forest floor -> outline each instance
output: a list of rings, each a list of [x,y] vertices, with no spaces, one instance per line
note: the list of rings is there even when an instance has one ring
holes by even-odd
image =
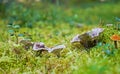
[[[12,6],[6,11],[7,13],[7,17],[1,18],[0,19],[0,74],[120,74],[120,43],[118,40],[118,46],[117,50],[114,46],[114,41],[111,40],[110,37],[115,34],[120,36],[120,31],[119,33],[120,25],[119,27],[120,21],[120,19],[116,17],[120,17],[120,3],[115,3],[117,4],[108,3],[110,4],[102,4],[93,6],[89,6],[84,8],[79,6],[77,7],[56,7],[52,4],[49,8],[45,8],[48,6],[42,6],[42,4],[39,8],[38,6],[40,4],[32,5],[37,7],[33,7],[29,8],[30,9],[24,7],[24,5],[17,5],[14,8],[15,4]],[[73,46],[70,42],[75,35],[84,33],[94,28],[99,28],[97,27],[104,28],[105,32],[104,30],[102,34],[103,35],[102,40],[97,43],[97,45],[89,49],[91,51],[86,51],[86,49],[82,46],[78,48]],[[44,51],[42,52],[34,51],[32,47],[26,50],[23,46],[24,45],[19,44],[19,39],[21,38],[28,39],[32,41],[33,42],[43,42],[46,46],[51,47],[62,44],[66,46],[63,50],[59,51],[59,57],[57,53],[51,53]],[[106,24],[112,24],[112,26],[106,26]]]

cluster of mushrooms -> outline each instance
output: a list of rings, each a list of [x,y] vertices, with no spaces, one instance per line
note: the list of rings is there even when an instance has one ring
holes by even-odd
[[[95,28],[91,30],[82,34],[78,34],[74,37],[73,37],[71,41],[70,40],[71,44],[75,45],[73,44],[78,43],[78,46],[81,44],[83,47],[88,49],[95,46],[98,42],[99,37],[98,39],[99,35],[105,30],[102,28]],[[23,45],[25,49],[29,49],[29,47],[32,47],[34,51],[46,51],[50,53],[52,52],[59,51],[60,49],[60,51],[65,48],[66,48],[66,46],[62,44],[63,45],[59,45],[51,47],[51,48],[46,46],[43,42],[30,42],[32,41],[22,39],[21,41],[20,39],[20,43],[23,44]],[[110,37],[114,42],[115,48],[117,49],[118,48],[117,44],[117,40],[118,42],[120,40],[120,36],[116,35],[114,35]]]

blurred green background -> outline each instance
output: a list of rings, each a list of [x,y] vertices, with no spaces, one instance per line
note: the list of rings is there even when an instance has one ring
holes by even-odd
[[[91,25],[97,24],[101,22],[108,23],[114,23],[116,17],[120,17],[120,4],[119,0],[0,0],[0,19],[5,20],[5,21],[7,24],[11,24],[13,23],[18,24],[24,27],[25,26],[29,27],[33,27],[33,26],[37,25],[41,26],[41,24],[47,24],[55,26],[55,25],[63,23],[68,23],[70,25],[75,25],[77,23],[83,23],[89,25],[93,24]]]

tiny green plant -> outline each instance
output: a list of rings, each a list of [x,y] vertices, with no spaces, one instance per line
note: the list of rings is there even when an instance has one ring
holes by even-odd
[[[19,36],[23,36],[24,35],[19,33],[20,26],[19,25],[9,24],[7,25],[9,29],[8,30],[8,34],[9,32],[10,36],[14,36],[16,39],[16,44],[18,44],[18,38]]]

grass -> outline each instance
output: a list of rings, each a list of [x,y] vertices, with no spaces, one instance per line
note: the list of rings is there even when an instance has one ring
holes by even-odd
[[[64,8],[61,8],[55,9],[56,11],[44,9],[41,11],[37,10],[34,12],[41,12],[40,15],[42,14],[47,17],[42,18],[41,16],[41,20],[37,21],[34,21],[34,18],[25,16],[25,17],[23,17],[21,13],[14,14],[14,16],[19,16],[21,17],[16,20],[14,18],[15,24],[21,24],[19,25],[22,26],[17,33],[19,34],[28,33],[23,37],[31,39],[34,42],[44,42],[46,46],[51,47],[58,44],[64,44],[68,47],[66,48],[60,52],[60,56],[58,58],[56,54],[52,53],[43,52],[39,54],[39,52],[33,51],[31,47],[29,50],[25,50],[22,46],[17,46],[15,45],[16,39],[14,36],[10,36],[8,32],[9,28],[6,27],[9,22],[8,23],[9,17],[11,17],[12,13],[7,16],[5,20],[1,18],[0,23],[1,27],[0,32],[0,74],[62,74],[60,73],[67,74],[92,74],[90,73],[97,74],[119,74],[120,72],[120,48],[116,49],[114,47],[113,41],[111,41],[109,37],[114,33],[116,34],[120,34],[120,32],[112,27],[109,27],[101,26],[105,28],[105,32],[101,35],[103,35],[102,39],[98,45],[92,48],[91,48],[89,52],[85,51],[85,49],[81,47],[82,48],[74,48],[72,44],[70,44],[70,40],[77,34],[80,34],[87,31],[93,29],[91,28],[99,27],[99,25],[95,25],[95,24],[99,24],[99,17],[101,17],[106,21],[101,24],[111,23],[115,24],[117,23],[113,20],[115,16],[119,17],[119,3],[117,4],[103,4],[103,6],[91,7],[83,9],[81,8],[72,8],[72,7],[68,9]],[[32,28],[26,27],[24,27],[23,23],[19,23],[19,19],[20,20],[24,21],[24,18],[25,18],[29,18],[25,20],[26,24],[28,24],[30,19],[33,19],[32,24],[34,24]],[[82,26],[84,27],[79,27],[75,24],[79,22],[84,24],[86,24]],[[50,11],[49,18],[47,13],[43,14],[43,10],[44,11]],[[51,12],[55,12],[54,15],[59,17],[50,16],[54,13]],[[28,16],[32,14],[32,12],[31,12],[27,14]],[[16,10],[10,12],[17,12],[17,8]],[[107,43],[103,45],[102,41]],[[51,9],[55,8],[51,6]]]

